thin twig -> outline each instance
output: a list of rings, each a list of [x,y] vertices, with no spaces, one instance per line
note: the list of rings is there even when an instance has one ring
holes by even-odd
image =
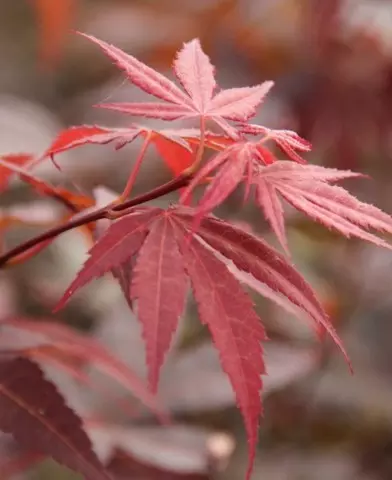
[[[37,236],[32,238],[17,246],[0,256],[0,268],[4,267],[11,259],[23,253],[41,243],[55,238],[61,234],[78,227],[106,218],[112,218],[114,212],[121,212],[126,211],[130,208],[160,197],[177,190],[187,185],[192,177],[191,173],[184,173],[162,185],[123,203],[115,205],[110,204],[95,211],[53,228]]]

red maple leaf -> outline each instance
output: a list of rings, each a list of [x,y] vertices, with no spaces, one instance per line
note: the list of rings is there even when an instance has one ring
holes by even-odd
[[[83,383],[87,383],[89,387],[95,388],[94,382],[81,370],[80,366],[92,365],[101,372],[111,377],[125,387],[164,422],[168,421],[168,416],[155,397],[146,387],[143,382],[133,370],[119,359],[114,356],[101,344],[96,340],[80,333],[65,325],[59,324],[46,320],[31,320],[18,317],[19,318],[8,318],[0,322],[0,327],[24,332],[25,336],[31,335],[33,337],[38,335],[41,340],[37,346],[24,348],[19,347],[18,351],[22,352],[23,356],[46,363],[54,363],[68,374]],[[12,353],[12,344],[9,349]],[[103,392],[107,394],[111,392]]]
[[[154,391],[158,387],[159,372],[184,309],[188,284],[192,287],[201,321],[207,325],[220,355],[222,367],[228,374],[244,419],[249,445],[249,477],[254,460],[259,418],[262,412],[260,393],[264,369],[262,345],[267,336],[241,283],[260,292],[277,303],[310,319],[318,334],[329,333],[346,356],[344,349],[324,310],[310,287],[287,259],[254,235],[236,226],[213,217],[210,212],[230,195],[238,185],[245,183],[245,198],[255,191],[256,201],[283,246],[287,250],[283,210],[280,197],[315,220],[348,236],[355,236],[383,246],[389,246],[367,230],[392,233],[392,218],[375,207],[361,202],[334,183],[359,174],[307,165],[301,154],[310,150],[310,144],[290,130],[275,130],[247,123],[271,87],[273,82],[265,82],[254,87],[236,88],[217,92],[213,66],[196,39],[186,43],[174,61],[174,72],[183,89],[151,68],[117,48],[86,34],[125,72],[132,83],[162,101],[157,103],[111,104],[101,106],[130,114],[167,120],[199,118],[200,129],[154,130],[136,125],[120,129],[84,125],[61,132],[42,158],[82,145],[115,142],[118,149],[141,136],[144,142],[121,197],[91,215],[42,235],[3,256],[3,263],[34,246],[78,225],[104,219],[109,225],[89,252],[90,256],[63,296],[57,308],[63,306],[74,293],[93,279],[110,272],[118,282],[131,309],[135,309],[142,326],[151,386]],[[126,202],[149,143],[154,143],[159,153],[176,175],[182,171],[182,176]],[[166,209],[139,206],[143,203],[184,187],[180,205]],[[196,209],[185,208],[194,187],[208,183]],[[281,161],[265,146],[270,139],[294,162]],[[219,136],[205,130],[207,119],[219,126],[224,133]],[[82,356],[84,343],[76,346],[64,340],[76,358]],[[207,147],[218,152],[202,166],[203,154]],[[44,194],[55,193],[52,187],[44,186]],[[56,355],[61,357],[67,353],[57,346]],[[14,172],[24,173],[22,167],[13,167]],[[250,141],[246,135],[262,137]],[[102,356],[96,350],[96,360]]]
[[[246,189],[245,197],[248,197],[250,189],[255,185],[256,191],[256,200],[284,249],[288,252],[285,230],[283,209],[278,193],[296,208],[329,228],[333,228],[348,237],[353,236],[390,248],[386,242],[366,231],[370,229],[392,233],[392,218],[374,206],[361,202],[344,189],[331,184],[343,179],[362,176],[358,173],[285,161],[279,161],[266,149],[260,152],[260,143],[245,141],[235,143],[217,154],[200,169],[181,195],[181,202],[186,203],[191,193],[198,184],[209,175],[214,175],[197,206],[194,229],[199,225],[201,218],[223,202],[235,189],[240,183],[244,182]],[[283,135],[280,130],[276,136],[271,129],[268,138],[279,138]],[[298,140],[295,136],[291,137],[286,131],[284,138],[294,138],[292,145],[296,147]]]
[[[123,195],[128,197],[149,143],[154,143],[160,155],[176,176],[197,161],[197,150],[190,147],[189,143],[201,146],[201,154],[204,147],[220,150],[233,144],[233,138],[238,139],[242,134],[227,121],[244,122],[254,115],[258,106],[272,87],[273,82],[265,82],[257,86],[227,89],[214,94],[217,86],[214,75],[214,69],[207,55],[202,51],[199,40],[195,39],[184,45],[174,62],[174,72],[185,91],[181,90],[177,85],[153,69],[117,48],[91,36],[82,34],[100,46],[108,56],[114,60],[119,67],[125,71],[130,80],[141,89],[168,103],[135,103],[107,104],[98,106],[126,112],[134,115],[171,120],[197,117],[201,119],[201,131],[177,130],[154,130],[133,124],[128,128],[109,129],[105,127],[84,125],[64,130],[40,158],[52,157],[58,153],[86,144],[103,144],[116,142],[116,149],[121,148],[134,140],[140,135],[144,137],[145,141],[126,186]],[[206,131],[206,122],[209,118],[223,129],[225,135],[215,135]],[[269,152],[259,144],[259,156],[269,163]]]
[[[115,143],[115,149],[117,150],[134,141],[140,136],[144,138],[145,142],[140,153],[132,174],[133,180],[144,157],[145,152],[150,143],[154,145],[158,153],[176,177],[193,164],[195,156],[195,150],[200,143],[200,129],[181,129],[173,130],[167,129],[155,130],[139,125],[132,125],[127,128],[110,128],[94,125],[83,125],[75,127],[71,127],[60,132],[57,137],[41,157],[40,161],[48,157],[53,157],[62,152],[88,144],[103,144]],[[209,132],[205,132],[204,146],[215,150],[221,150],[233,144],[233,140],[227,137]]]
[[[242,134],[264,135],[259,141],[249,141],[245,140],[229,143],[220,143],[219,148],[220,152],[208,162],[198,171],[182,194],[181,201],[186,204],[193,190],[198,184],[215,171],[215,175],[204,193],[198,209],[198,218],[211,211],[228,197],[242,181],[245,181],[245,199],[248,198],[254,173],[258,171],[260,167],[272,164],[278,159],[265,145],[267,140],[273,139],[287,155],[292,160],[299,163],[306,163],[296,151],[307,151],[311,148],[310,144],[293,132],[288,130],[275,130],[251,124],[249,125],[242,123],[241,130]]]
[[[110,476],[106,473],[102,465],[93,451],[89,438],[83,429],[81,420],[65,403],[63,398],[52,383],[45,378],[38,365],[25,358],[2,355],[0,359],[0,428],[3,432],[12,434],[15,439],[22,447],[29,451],[48,455],[61,464],[81,473],[88,480],[110,480]]]
[[[102,145],[114,142],[116,150],[123,148],[126,144],[130,143],[140,136],[144,137],[145,141],[145,146],[142,151],[143,155],[138,156],[140,165],[147,147],[150,143],[154,143],[158,151],[174,174],[177,175],[186,168],[191,165],[193,158],[192,150],[187,141],[181,135],[181,129],[178,133],[171,130],[155,130],[142,126],[136,125],[132,125],[128,128],[114,128],[112,129],[95,125],[82,125],[77,127],[72,127],[61,132],[56,139],[45,152],[41,158],[51,157],[62,152],[78,147],[89,144],[100,144]],[[190,134],[186,130],[185,134]]]
[[[296,132],[289,130],[270,129],[266,127],[255,124],[249,124],[243,123],[240,130],[243,133],[254,135],[263,135],[262,143],[263,143],[270,139],[274,141],[277,145],[290,159],[299,163],[307,163],[297,152],[306,152],[311,150],[311,143],[299,136]]]
[[[152,388],[156,388],[159,371],[184,308],[188,276],[196,299],[201,321],[208,325],[215,344],[219,350],[222,366],[229,376],[244,418],[250,447],[250,473],[255,453],[259,417],[261,413],[260,389],[262,385],[260,377],[264,372],[261,343],[266,337],[262,324],[253,309],[252,302],[228,268],[228,263],[233,261],[237,268],[249,274],[307,314],[318,327],[329,332],[344,352],[342,346],[322,307],[317,300],[312,290],[298,272],[277,252],[255,236],[229,224],[210,216],[205,219],[191,242],[188,238],[193,226],[194,210],[178,207],[173,207],[167,211],[157,208],[136,208],[133,212],[115,221],[111,225],[89,252],[89,258],[58,304],[57,309],[61,308],[76,291],[92,280],[114,269],[125,267],[129,269],[129,262],[135,260],[131,280],[127,279],[124,291],[136,304],[139,319],[142,323],[149,367],[149,377]]]
[[[263,210],[266,217],[283,247],[287,250],[287,243],[284,226],[283,210],[279,195],[294,207],[329,228],[334,229],[348,237],[354,236],[387,248],[392,248],[389,244],[368,231],[371,229],[382,232],[392,233],[392,218],[374,206],[361,202],[341,187],[330,184],[344,179],[362,176],[358,173],[311,165],[299,165],[291,162],[279,161],[271,165],[260,169],[258,173],[253,176],[252,181],[256,186],[256,201]]]
[[[195,39],[185,44],[178,53],[173,65],[174,74],[182,86],[185,92],[164,76],[118,48],[90,35],[81,34],[98,45],[127,75],[130,81],[146,92],[167,103],[118,103],[102,104],[98,106],[134,115],[167,120],[173,120],[181,118],[196,118],[211,119],[230,136],[238,137],[236,129],[228,123],[228,120],[237,121],[246,121],[256,113],[256,108],[264,98],[274,83],[269,81],[253,87],[234,88],[220,91],[214,95],[214,91],[217,87],[214,74],[214,68],[208,57],[202,50],[199,40]]]
[[[206,190],[199,204],[198,213],[199,217],[211,211],[228,197],[244,179],[246,183],[247,189],[249,189],[254,169],[259,165],[264,165],[275,160],[273,156],[266,156],[257,143],[256,142],[237,142],[217,154],[200,169],[189,184],[185,189],[181,197],[181,202],[186,203],[194,188],[215,171],[215,175]]]

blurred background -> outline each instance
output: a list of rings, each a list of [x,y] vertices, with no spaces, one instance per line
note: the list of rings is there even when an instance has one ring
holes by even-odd
[[[295,130],[314,144],[308,160],[325,166],[357,170],[370,175],[373,179],[352,181],[346,186],[361,199],[392,213],[392,0],[5,0],[0,0],[0,155],[12,153],[42,154],[62,128],[83,123],[114,126],[129,125],[129,118],[91,106],[102,101],[140,101],[147,96],[131,86],[94,45],[69,32],[76,29],[110,42],[170,76],[171,59],[184,42],[198,36],[217,69],[218,82],[222,87],[250,85],[272,79],[277,83],[253,123]],[[289,243],[294,263],[318,293],[345,342],[356,372],[351,377],[337,349],[316,343],[307,326],[283,310],[255,295],[254,299],[272,340],[266,346],[265,413],[261,428],[254,479],[277,480],[378,480],[392,478],[392,294],[392,256],[389,251],[334,235],[290,210],[288,214]],[[165,427],[140,406],[127,415],[112,401],[133,399],[124,385],[100,374],[92,363],[82,366],[87,377],[95,386],[110,392],[110,397],[67,374],[64,368],[43,364],[73,407],[84,417],[100,419],[88,429],[98,454],[120,479],[242,479],[246,469],[247,449],[241,418],[235,407],[233,395],[204,328],[198,322],[192,299],[161,378],[159,400],[173,415],[173,424]],[[67,233],[32,260],[0,273],[0,318],[12,316],[61,322],[95,337],[140,376],[145,377],[144,350],[139,327],[115,283],[107,277],[84,289],[59,315],[51,316],[51,310],[82,263],[90,243],[80,231]],[[81,191],[105,198],[121,190],[140,144],[136,142],[117,152],[110,146],[84,147],[57,156],[62,173],[47,162],[36,170],[43,178],[60,185],[76,183]],[[36,196],[18,180],[0,197],[2,217],[14,213],[37,223],[0,232],[7,248],[43,230],[41,226],[61,216],[57,203]],[[262,234],[271,244],[275,242],[259,212],[250,205],[243,208],[240,195],[233,194],[218,213]],[[170,178],[170,172],[151,148],[136,187],[141,192]],[[47,461],[23,472],[16,460],[13,478],[35,480],[78,478]],[[0,346],[38,341],[30,331],[1,326]],[[11,455],[0,439],[0,461]],[[165,206],[176,197],[158,201]],[[0,462],[1,479],[7,468]]]

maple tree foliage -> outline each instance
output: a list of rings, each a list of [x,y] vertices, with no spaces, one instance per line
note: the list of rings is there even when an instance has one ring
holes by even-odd
[[[152,129],[132,123],[128,128],[110,128],[96,125],[72,127],[61,132],[35,164],[67,150],[85,145],[114,143],[118,149],[139,138],[143,143],[122,193],[113,201],[102,207],[65,189],[48,185],[16,165],[12,170],[40,193],[69,204],[71,218],[0,256],[0,265],[8,264],[25,252],[48,243],[62,233],[75,228],[93,225],[93,244],[87,260],[57,306],[58,311],[80,289],[94,279],[108,273],[117,281],[129,305],[141,323],[146,347],[149,386],[154,393],[158,388],[159,372],[185,309],[188,289],[193,293],[201,322],[207,326],[220,357],[222,368],[228,375],[243,417],[249,444],[249,462],[247,478],[251,475],[256,449],[261,410],[262,376],[266,374],[263,357],[263,342],[267,340],[267,334],[244,287],[249,287],[311,320],[317,334],[322,338],[327,332],[349,361],[343,346],[327,315],[311,287],[296,269],[287,255],[289,247],[286,235],[282,199],[314,220],[349,237],[353,236],[386,247],[388,243],[371,232],[392,233],[392,218],[374,206],[361,202],[336,182],[361,175],[350,171],[342,171],[308,164],[303,156],[312,146],[293,131],[272,129],[248,123],[272,86],[272,81],[253,86],[219,90],[215,77],[215,69],[196,38],[185,44],[174,59],[173,70],[179,85],[120,49],[94,37],[81,34],[99,47],[126,75],[130,82],[156,98],[159,102],[129,103],[98,105],[130,115],[160,119],[164,121],[196,119],[200,128]],[[244,185],[244,199],[254,198],[285,251],[281,253],[257,236],[228,221],[214,217],[213,212],[237,187]],[[91,357],[82,357],[85,339],[52,333],[57,338],[56,345],[23,352],[30,360],[51,354],[55,358],[100,362],[119,378],[121,366],[112,362],[100,348],[89,345]],[[136,197],[130,194],[147,148],[151,143],[175,175],[172,180]],[[180,193],[178,202],[166,209],[141,204],[175,191]],[[192,193],[197,187],[203,190],[199,201],[192,206]],[[63,462],[65,458],[45,447],[44,452]],[[286,160],[278,158],[271,147],[276,147],[285,155]],[[93,223],[103,219],[107,220],[104,229]],[[12,423],[6,430],[14,432],[17,426]],[[80,465],[68,462],[69,466],[80,470]],[[42,323],[38,328],[49,331]]]
[[[60,463],[83,474],[87,480],[109,480],[110,476],[105,474],[102,466],[92,449],[90,441],[82,426],[80,419],[65,403],[53,384],[44,378],[40,368],[28,359],[20,357],[5,357],[0,358],[0,429],[6,433],[11,433],[18,442],[26,449],[48,454]]]
[[[75,331],[69,327],[46,320],[36,320],[32,321],[20,317],[16,318],[8,318],[0,322],[0,327],[22,332],[26,335],[39,335],[39,341],[37,345],[18,349],[19,353],[31,360],[44,362],[46,364],[52,363],[76,380],[92,388],[96,386],[78,367],[92,365],[101,372],[111,377],[125,387],[148,408],[163,422],[168,422],[168,414],[159,404],[158,400],[146,387],[142,379],[124,363],[112,355],[105,347],[95,340]],[[106,396],[111,392],[104,392]]]

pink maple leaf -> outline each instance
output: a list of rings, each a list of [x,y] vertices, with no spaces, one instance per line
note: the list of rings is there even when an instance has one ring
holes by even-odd
[[[236,129],[228,123],[228,120],[243,122],[254,116],[257,107],[262,101],[274,84],[270,80],[252,87],[245,87],[222,90],[215,94],[216,84],[213,67],[208,56],[203,52],[199,40],[195,39],[185,44],[178,53],[173,65],[174,74],[186,92],[164,76],[118,48],[90,35],[81,34],[98,45],[126,74],[130,81],[146,92],[168,103],[115,103],[101,104],[97,106],[118,111],[132,115],[169,120],[199,117],[212,120],[230,136],[238,137]]]
[[[346,355],[343,347],[327,316],[311,288],[285,258],[257,237],[239,228],[210,216],[206,217],[190,243],[187,239],[192,230],[195,211],[189,208],[173,207],[168,210],[138,207],[131,213],[114,222],[91,249],[89,258],[58,304],[63,305],[75,292],[93,279],[125,265],[129,270],[129,262],[134,259],[133,276],[130,287],[126,279],[124,293],[136,301],[136,309],[143,328],[146,345],[150,382],[156,387],[158,374],[183,309],[188,277],[196,300],[201,321],[207,325],[220,355],[222,367],[228,374],[244,419],[249,443],[249,456],[248,479],[250,474],[255,454],[259,419],[262,411],[260,395],[262,384],[260,376],[265,374],[261,343],[266,337],[263,327],[253,308],[252,302],[228,267],[231,261],[240,270],[264,284],[314,321],[318,332],[328,332]]]
[[[272,154],[265,149],[261,149],[259,144],[252,142],[238,142],[223,150],[210,160],[198,171],[189,184],[184,190],[181,199],[182,204],[186,204],[192,192],[196,186],[200,184],[203,180],[214,172],[216,172],[199,203],[198,210],[198,217],[210,212],[227,198],[244,179],[248,190],[249,189],[254,169],[261,165],[269,164],[275,160]]]
[[[349,171],[344,171],[311,165],[301,165],[285,161],[277,161],[272,165],[262,168],[253,177],[252,181],[256,187],[256,201],[261,208],[283,247],[287,250],[287,242],[284,226],[283,209],[279,195],[298,210],[304,213],[314,220],[349,237],[354,236],[391,249],[389,244],[368,231],[372,229],[382,232],[392,233],[392,218],[374,206],[361,202],[343,188],[332,184],[343,179],[361,176],[361,174]]]
[[[295,131],[288,130],[271,129],[260,125],[243,123],[241,125],[240,131],[245,134],[258,135],[263,135],[262,141],[265,142],[270,139],[274,141],[277,145],[290,159],[299,163],[307,163],[300,155],[298,152],[306,152],[311,150],[311,143],[299,136]]]
[[[173,333],[177,329],[178,321],[184,310],[188,285],[181,254],[179,250],[173,230],[173,224],[169,217],[164,216],[155,222],[147,238],[140,249],[134,269],[130,293],[131,298],[137,300],[137,309],[138,317],[143,326],[143,334],[146,344],[147,364],[151,366],[149,373],[149,382],[153,391],[157,390],[159,369],[163,362],[164,353],[169,349]]]

